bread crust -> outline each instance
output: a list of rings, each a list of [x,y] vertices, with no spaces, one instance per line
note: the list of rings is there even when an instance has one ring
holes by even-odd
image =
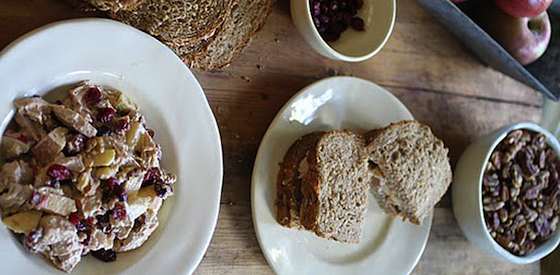
[[[300,178],[299,170],[299,166],[302,160],[307,156],[307,152],[314,146],[319,138],[324,133],[320,132],[316,132],[303,136],[291,145],[280,164],[280,169],[277,178],[276,188],[277,192],[276,204],[277,220],[281,225],[288,227],[301,227],[299,214],[302,195],[300,190],[302,178]]]

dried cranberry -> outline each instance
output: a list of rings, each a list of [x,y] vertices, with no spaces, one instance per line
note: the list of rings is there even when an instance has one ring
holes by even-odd
[[[113,125],[113,128],[117,131],[126,131],[130,129],[130,124],[128,120],[129,119],[119,119],[121,120],[117,120]]]
[[[78,226],[76,225],[80,224],[81,220],[79,213],[75,212],[74,212],[69,215],[68,219],[73,225]]]
[[[126,190],[121,186],[117,187],[114,192],[115,194],[115,195],[119,201],[126,201],[128,197]]]
[[[48,176],[55,180],[61,181],[69,179],[72,177],[71,171],[69,169],[62,165],[57,164],[53,164],[48,168],[47,173]]]
[[[100,123],[107,123],[111,122],[116,114],[116,110],[110,107],[105,107],[107,108],[102,108],[98,110],[97,119]]]
[[[100,90],[97,87],[93,86],[87,90],[87,91],[84,96],[84,101],[85,99],[86,104],[90,105],[94,105],[100,102],[102,98],[102,94]]]
[[[115,220],[124,220],[127,216],[127,212],[125,207],[121,204],[117,204],[113,210],[112,211],[112,215]]]
[[[108,189],[113,190],[117,187],[121,185],[121,184],[115,177],[111,177],[105,181],[105,185]]]
[[[353,19],[352,17],[351,24],[352,28],[358,31],[364,31],[365,29],[365,25],[363,19],[362,19],[358,17],[354,17]]]
[[[94,217],[88,217],[88,218],[84,220],[85,224],[89,227],[93,227],[95,225],[95,221],[96,221]]]
[[[101,250],[92,251],[91,254],[96,258],[104,262],[111,262],[116,261],[117,255],[115,251],[111,250],[99,249]]]
[[[159,169],[160,168],[154,167],[149,169],[148,169],[144,177],[142,185],[145,186],[151,185],[161,180],[161,173]]]

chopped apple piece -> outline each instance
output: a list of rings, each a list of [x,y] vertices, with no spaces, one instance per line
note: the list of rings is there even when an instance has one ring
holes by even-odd
[[[27,234],[33,230],[38,226],[41,216],[41,212],[32,210],[32,211],[21,212],[5,218],[3,221],[6,226],[11,230],[16,233],[23,233]]]

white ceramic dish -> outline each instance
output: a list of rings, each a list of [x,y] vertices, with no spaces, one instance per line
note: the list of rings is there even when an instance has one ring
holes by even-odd
[[[297,29],[311,47],[320,54],[330,59],[352,62],[359,62],[367,60],[377,54],[384,47],[392,32],[396,16],[396,0],[370,0],[364,1],[363,7],[358,11],[358,15],[364,20],[365,26],[365,31],[355,31],[350,28],[342,34],[339,40],[329,43],[322,39],[313,22],[309,0],[291,0],[291,13],[292,19]]]
[[[557,247],[560,241],[560,228],[555,232],[553,237],[540,246],[530,254],[521,257],[512,254],[498,244],[487,231],[483,215],[482,198],[482,179],[484,170],[489,159],[494,149],[507,135],[510,132],[517,129],[526,129],[542,133],[546,135],[548,144],[558,153],[560,153],[560,145],[555,137],[546,130],[539,126],[533,123],[520,123],[508,126],[497,130],[481,138],[467,148],[461,157],[455,169],[454,181],[452,187],[452,193],[453,209],[457,220],[463,232],[469,240],[483,250],[490,254],[507,261],[518,264],[526,264],[536,262],[550,253]]]
[[[371,129],[385,126],[392,122],[414,118],[401,102],[386,90],[368,81],[350,77],[333,77],[318,82],[304,89],[293,97],[282,109],[271,124],[262,141],[257,155],[252,178],[252,199],[253,221],[258,239],[265,256],[272,268],[279,274],[407,274],[412,271],[423,251],[428,238],[432,219],[432,213],[421,226],[409,224],[385,215],[370,193],[369,205],[363,229],[363,237],[359,244],[343,244],[318,238],[312,233],[284,228],[277,223],[275,217],[275,189],[278,166],[290,145],[302,135],[319,130],[348,128],[349,129]]]
[[[117,261],[107,264],[87,256],[72,274],[191,274],[201,260],[211,238],[217,220],[222,180],[222,156],[220,139],[216,122],[201,88],[194,76],[169,49],[148,35],[118,22],[102,19],[80,19],[54,23],[26,35],[10,45],[0,53],[0,116],[3,120],[2,132],[13,114],[12,99],[26,95],[43,94],[56,88],[85,80],[117,88],[131,97],[141,108],[147,119],[148,125],[156,130],[156,141],[161,144],[164,152],[163,166],[177,174],[176,193],[165,204],[160,214],[160,226],[144,246],[137,250],[119,255]],[[62,274],[41,257],[27,252],[12,236],[4,226],[0,224],[0,261],[2,265],[2,274]]]

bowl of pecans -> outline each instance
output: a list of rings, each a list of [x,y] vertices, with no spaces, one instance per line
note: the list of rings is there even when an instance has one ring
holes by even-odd
[[[468,147],[461,157],[456,167],[452,192],[453,208],[456,218],[463,232],[470,241],[482,249],[498,257],[517,264],[525,264],[537,261],[550,253],[558,246],[560,239],[559,221],[560,217],[560,145],[557,139],[548,131],[533,123],[518,123],[498,130],[480,139]]]
[[[381,50],[387,41],[393,29],[396,15],[396,0],[291,0],[291,13],[294,24],[309,45],[320,54],[331,59],[352,62],[359,62],[371,58]]]

